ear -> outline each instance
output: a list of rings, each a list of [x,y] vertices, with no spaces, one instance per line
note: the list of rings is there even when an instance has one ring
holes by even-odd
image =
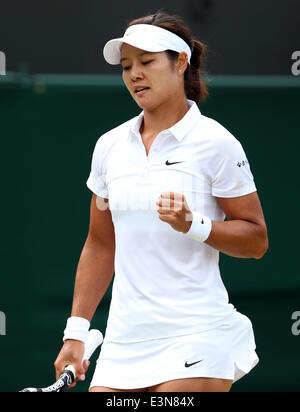
[[[183,52],[181,52],[178,57],[178,59],[176,65],[177,70],[179,73],[180,74],[184,74],[185,70],[187,69],[188,63],[188,58],[187,53]]]

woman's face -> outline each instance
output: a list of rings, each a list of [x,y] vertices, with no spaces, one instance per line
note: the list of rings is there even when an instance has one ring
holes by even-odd
[[[179,75],[175,64],[170,61],[166,52],[153,53],[147,52],[129,45],[123,44],[121,52],[121,62],[123,70],[123,80],[133,98],[140,107],[145,110],[151,111],[165,103],[170,102],[170,99],[179,97],[183,89],[183,76]],[[146,90],[138,91],[145,88]]]

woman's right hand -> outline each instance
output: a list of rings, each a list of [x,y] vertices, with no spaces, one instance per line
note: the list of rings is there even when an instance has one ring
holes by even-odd
[[[75,340],[66,340],[54,364],[56,371],[56,379],[57,381],[64,370],[66,366],[71,365],[75,368],[76,374],[76,378],[74,383],[70,387],[70,388],[75,386],[77,381],[85,381],[85,373],[87,372],[90,362],[85,360],[83,363],[82,361],[84,354],[84,346],[83,342]]]

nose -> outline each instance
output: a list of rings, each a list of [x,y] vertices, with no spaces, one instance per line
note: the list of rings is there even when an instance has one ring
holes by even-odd
[[[130,76],[132,81],[136,81],[142,79],[144,76],[140,66],[136,64],[133,64],[130,72]]]

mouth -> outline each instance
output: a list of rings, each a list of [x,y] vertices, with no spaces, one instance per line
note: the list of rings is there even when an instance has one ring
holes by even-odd
[[[143,95],[146,91],[150,89],[149,87],[140,87],[135,89],[135,94],[139,96]]]

